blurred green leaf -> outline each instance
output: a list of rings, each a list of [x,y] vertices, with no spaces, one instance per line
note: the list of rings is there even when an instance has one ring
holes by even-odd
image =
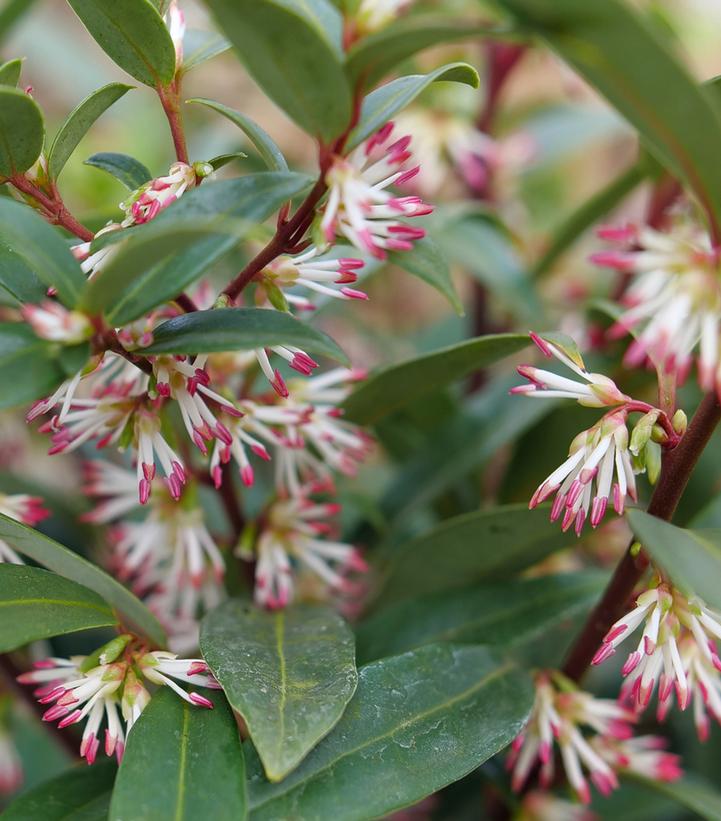
[[[101,114],[133,87],[118,83],[112,83],[93,92],[80,103],[69,115],[58,131],[49,150],[47,158],[48,172],[51,179],[57,179],[61,171],[80,141]]]
[[[4,539],[12,548],[52,571],[93,590],[121,615],[123,624],[161,646],[165,646],[165,634],[159,623],[150,610],[126,588],[97,566],[55,541],[35,530],[0,514],[0,539]]]
[[[21,256],[13,251],[6,244],[0,244],[0,285],[7,292],[9,304],[39,303],[46,297],[47,289],[34,274],[32,270]]]
[[[343,363],[347,363],[346,356],[330,337],[293,317],[289,314],[278,311],[258,308],[228,308],[194,312],[171,319],[158,326],[154,331],[154,342],[142,351],[148,354],[177,354],[227,352],[279,345],[294,345],[308,352],[325,355]]]
[[[184,42],[184,53],[181,71],[185,73],[217,56],[226,52],[231,48],[231,44],[224,38],[216,32],[208,32],[193,30],[188,30],[185,35]]]
[[[411,250],[403,251],[396,251],[388,253],[388,258],[390,262],[422,280],[434,288],[446,298],[456,312],[461,317],[464,313],[463,305],[453,283],[446,258],[439,246],[432,237],[427,236],[415,241]]]
[[[267,776],[272,781],[279,781],[295,768],[339,720],[356,687],[355,646],[353,634],[342,618],[327,606],[299,605],[271,613],[257,609],[242,601],[230,600],[209,613],[203,620],[200,641],[201,651],[213,674],[222,686],[231,705],[244,719]]]
[[[86,279],[79,266],[59,232],[28,206],[5,198],[0,198],[0,244],[8,247],[23,260],[45,286],[55,288],[60,302],[69,307],[74,307],[81,291],[85,285]]]
[[[97,43],[114,62],[138,81],[153,88],[165,87],[174,79],[176,64],[175,48],[167,28],[159,12],[150,0],[68,0],[68,2]]]
[[[457,62],[447,64],[427,74],[421,75],[410,75],[398,78],[378,88],[365,97],[362,104],[359,122],[351,132],[347,144],[348,148],[352,148],[360,144],[406,107],[426,88],[434,82],[458,82],[476,88],[480,85],[477,71],[467,63]]]
[[[623,778],[641,785],[648,790],[670,798],[684,808],[707,821],[721,821],[721,794],[714,785],[703,780],[695,774],[689,773],[680,780],[673,782],[669,782],[648,778],[631,773],[625,773]]]
[[[104,170],[120,181],[128,190],[133,191],[140,187],[152,178],[151,172],[140,162],[134,158],[124,154],[108,152],[102,152],[93,155],[83,162],[84,164]]]
[[[327,0],[207,0],[207,4],[215,16],[220,27],[232,43],[251,75],[270,98],[307,132],[327,141],[343,132],[351,120],[351,91],[342,69],[341,25],[342,19],[337,9]]]
[[[30,11],[38,0],[7,0],[0,12],[0,40],[4,40],[7,36],[13,26],[17,24],[24,15]]]
[[[246,135],[255,147],[268,168],[272,171],[288,171],[288,165],[280,149],[272,139],[261,127],[248,117],[222,104],[212,100],[203,98],[194,98],[187,101],[189,103],[199,103],[221,114],[240,128]]]
[[[16,86],[20,77],[22,66],[22,59],[15,59],[6,62],[0,66],[0,84],[3,85]]]
[[[0,177],[11,177],[16,174],[21,174],[30,168],[39,157],[43,146],[44,134],[44,125],[42,113],[33,99],[27,93],[8,85],[0,85]]]
[[[360,669],[357,692],[337,726],[291,775],[276,785],[264,780],[257,756],[249,757],[249,803],[253,819],[260,821],[295,818],[358,821],[380,817],[414,803],[467,774],[508,745],[523,727],[532,705],[533,691],[529,677],[507,664],[500,663],[486,648],[473,646],[431,645],[412,652],[373,663]]]
[[[499,334],[473,338],[453,346],[435,351],[382,369],[373,374],[353,392],[344,404],[346,418],[363,425],[372,424],[393,411],[403,407],[440,388],[460,379],[473,372],[521,350],[529,344],[529,339],[526,335],[508,334]]]
[[[108,821],[197,821],[198,817],[218,821],[242,821],[247,817],[244,761],[236,724],[222,694],[206,689],[202,693],[213,700],[214,709],[207,709],[189,704],[165,686],[156,692],[129,734],[126,748],[113,791]]]
[[[0,564],[0,652],[8,652],[36,640],[87,629],[117,625],[117,620],[108,604],[92,590],[55,574],[38,568],[5,563]]]

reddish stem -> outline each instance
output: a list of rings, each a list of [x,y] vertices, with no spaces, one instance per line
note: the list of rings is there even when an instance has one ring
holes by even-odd
[[[15,188],[35,200],[41,208],[44,215],[49,222],[59,225],[84,241],[92,241],[94,234],[77,220],[67,209],[55,185],[53,183],[51,195],[45,192],[23,175],[16,175],[8,180]]]
[[[189,157],[183,124],[180,102],[180,79],[177,75],[170,85],[163,87],[158,87],[157,92],[169,125],[175,149],[177,160],[182,163],[189,164]]]

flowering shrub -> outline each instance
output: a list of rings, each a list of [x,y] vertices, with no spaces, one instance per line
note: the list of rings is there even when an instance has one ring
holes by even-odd
[[[625,815],[721,818],[714,756],[702,759],[684,710],[702,742],[721,730],[721,552],[717,424],[721,419],[721,111],[716,80],[700,83],[672,52],[647,4],[613,0],[499,0],[494,4],[371,0],[68,0],[68,16],[137,87],[114,81],[90,93],[49,136],[53,93],[29,60],[0,64],[0,461],[0,803],[9,819],[153,819],[343,819],[424,818],[592,819]],[[576,132],[617,141],[622,155],[586,202],[567,204],[559,183],[580,176],[548,160],[593,150]],[[108,131],[80,171],[71,160],[122,98],[146,94],[145,114]],[[241,110],[186,91],[192,81],[215,97],[242,83]],[[31,3],[10,1],[0,13],[0,37]],[[156,138],[163,161],[151,170],[124,150],[151,155]],[[539,84],[564,102],[538,102]]]

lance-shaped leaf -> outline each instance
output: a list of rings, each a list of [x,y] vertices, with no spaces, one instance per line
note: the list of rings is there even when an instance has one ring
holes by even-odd
[[[109,152],[101,152],[93,155],[83,162],[84,164],[104,170],[120,181],[128,190],[133,191],[141,186],[152,178],[151,172],[139,161],[134,158],[124,154]]]
[[[0,652],[8,652],[36,640],[87,629],[117,625],[117,619],[109,606],[99,595],[88,588],[48,571],[33,567],[3,563],[0,567]]]
[[[346,364],[348,359],[335,342],[328,336],[284,312],[257,308],[229,308],[194,312],[168,320],[154,330],[154,343],[142,350],[149,354],[180,354],[226,352],[282,345],[292,345],[308,352],[324,355]]]
[[[0,244],[0,285],[6,293],[8,301],[12,304],[39,303],[46,297],[47,289],[36,276],[23,257],[13,251],[5,244]]]
[[[529,511],[525,505],[508,505],[492,509],[465,514],[448,519],[428,532],[396,548],[392,554],[385,585],[380,594],[383,602],[464,586],[474,581],[492,580],[508,576],[532,565],[551,553],[575,543],[575,534],[561,532],[556,524],[548,520],[548,509],[539,508]]]
[[[209,32],[194,30],[188,30],[184,36],[183,50],[184,54],[181,71],[185,73],[213,58],[231,49],[231,44],[216,32]]]
[[[380,817],[409,805],[459,779],[507,746],[523,727],[532,706],[533,692],[529,677],[506,663],[499,662],[486,648],[470,646],[431,645],[412,652],[370,664],[360,670],[357,692],[336,728],[327,736],[295,771],[277,785],[264,780],[257,757],[248,758],[250,807],[253,819],[268,821],[284,818],[325,819],[352,821]]]
[[[268,778],[277,782],[294,769],[339,720],[356,687],[355,646],[353,634],[341,617],[326,606],[301,605],[271,613],[259,610],[244,602],[231,599],[209,613],[203,621],[201,629],[201,651],[211,670],[223,688],[230,703],[243,717]]]
[[[44,134],[44,125],[41,111],[32,98],[22,91],[8,85],[0,85],[0,178],[21,174],[31,167],[39,157],[43,146]]]
[[[359,424],[368,425],[438,389],[522,349],[529,344],[527,336],[512,334],[500,334],[479,337],[390,366],[373,374],[353,392],[344,405],[347,418]]]
[[[499,0],[499,5],[511,12],[519,24],[539,34],[616,108],[642,135],[648,148],[669,171],[689,185],[709,213],[721,221],[721,167],[715,160],[721,136],[721,116],[708,96],[670,52],[664,42],[644,19],[622,0],[586,0],[582,4],[572,0]]]
[[[202,98],[195,98],[187,101],[189,103],[197,103],[205,106],[221,114],[240,128],[246,135],[255,147],[268,168],[273,171],[288,171],[288,166],[286,160],[278,146],[266,132],[253,120],[237,111],[213,100]]]
[[[463,305],[453,283],[446,258],[436,242],[430,237],[426,236],[414,242],[412,249],[405,251],[392,252],[388,255],[390,262],[422,280],[434,288],[446,298],[458,315],[464,315]]]
[[[442,642],[495,645],[508,649],[527,643],[560,622],[583,613],[600,595],[608,578],[604,573],[576,573],[532,579],[505,581],[427,595],[403,601],[379,612],[363,622],[356,631],[359,663],[408,651],[427,644]]]
[[[458,82],[477,88],[480,82],[477,71],[466,63],[457,62],[445,65],[425,75],[409,75],[394,80],[372,92],[363,100],[359,122],[350,135],[347,144],[349,148],[357,146],[381,127],[400,111],[407,106],[426,88],[431,84],[438,81]]]
[[[43,783],[16,799],[3,813],[3,821],[28,821],[41,818],[45,821],[107,821],[111,793],[117,769],[114,761],[99,761],[92,767],[79,765]]]
[[[721,821],[721,794],[714,785],[692,773],[688,773],[679,781],[669,782],[649,778],[629,772],[623,774],[623,780],[640,785],[650,792],[659,794],[671,799],[680,806],[690,811],[694,816],[710,821]]]
[[[266,94],[306,131],[327,141],[343,132],[351,120],[351,90],[342,68],[341,15],[329,0],[207,0],[207,4],[215,16],[222,30],[231,42],[250,73]]]
[[[96,592],[113,608],[124,626],[146,636],[159,645],[164,646],[165,636],[163,629],[151,611],[126,588],[97,566],[55,541],[35,530],[0,514],[0,538],[6,541],[13,549],[58,574],[74,581]]]
[[[629,510],[626,515],[632,530],[643,547],[681,590],[688,595],[696,595],[709,605],[721,610],[721,588],[718,583],[721,578],[721,529],[695,530],[681,528],[640,510]]]
[[[61,302],[68,307],[74,307],[81,291],[85,285],[86,279],[79,266],[59,232],[28,206],[6,198],[0,198],[0,244],[8,247],[23,260],[45,286],[55,288]]]
[[[118,83],[112,83],[97,90],[84,99],[70,114],[58,131],[49,150],[47,159],[49,176],[53,179],[57,179],[61,171],[80,141],[101,114],[133,87]]]
[[[155,693],[131,732],[115,784],[108,819],[114,821],[194,821],[200,818],[211,818],[215,821],[243,821],[246,817],[246,793],[244,761],[236,724],[222,694],[208,690],[202,693],[213,700],[213,710],[189,704],[166,687]]]
[[[98,44],[115,63],[138,81],[154,88],[168,85],[173,80],[176,66],[175,48],[167,28],[159,12],[150,0],[68,0],[70,5]]]
[[[16,86],[19,80],[22,67],[22,59],[15,59],[6,62],[0,65],[0,85]]]

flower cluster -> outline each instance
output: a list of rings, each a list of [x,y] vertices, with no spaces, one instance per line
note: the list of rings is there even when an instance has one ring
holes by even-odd
[[[24,494],[0,494],[0,514],[33,527],[51,514],[45,507],[42,499]],[[6,562],[21,565],[22,561],[18,555],[5,541],[0,539],[0,563]]]

